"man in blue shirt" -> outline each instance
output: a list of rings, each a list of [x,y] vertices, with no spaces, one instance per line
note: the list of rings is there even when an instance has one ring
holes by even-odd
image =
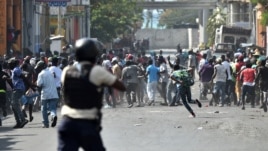
[[[19,60],[15,59],[16,58],[11,58],[9,61],[9,66],[12,71],[12,75],[11,77],[13,85],[13,99],[11,103],[15,118],[16,122],[16,125],[12,128],[23,128],[28,122],[27,118],[26,120],[22,112],[20,102],[21,97],[24,95],[25,90],[25,86],[24,84],[22,71],[19,66]]]
[[[155,100],[155,94],[157,89],[157,85],[159,77],[159,68],[155,67],[155,65],[153,65],[153,60],[150,59],[148,62],[148,66],[149,65],[146,69],[146,76],[148,77],[147,86],[147,90],[149,101],[148,106],[149,104],[149,106],[153,104]]]

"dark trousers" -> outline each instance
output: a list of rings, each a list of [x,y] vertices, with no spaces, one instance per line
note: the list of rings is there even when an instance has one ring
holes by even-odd
[[[25,118],[23,114],[21,109],[21,105],[20,100],[21,102],[21,97],[23,96],[24,92],[24,90],[14,90],[13,93],[13,98],[11,103],[13,112],[14,112],[14,116],[17,123],[18,124],[19,124],[25,121]]]
[[[0,92],[0,106],[1,108],[5,108],[6,106],[6,93],[4,92]]]
[[[133,104],[133,102],[136,102],[136,95],[137,83],[127,83],[126,86],[126,97],[128,104]],[[131,98],[131,94],[133,94],[132,96]]]
[[[225,98],[226,102],[225,100],[226,103],[231,103],[231,101],[233,101],[235,105],[236,103],[237,105],[237,101],[235,93],[235,82],[231,80],[227,80],[226,82],[225,93],[227,97]],[[230,99],[232,98],[233,100]]]
[[[188,87],[180,86],[179,89],[180,95],[182,102],[187,110],[191,113],[193,112],[192,108],[190,107],[188,103],[196,103],[194,102],[196,101],[192,100],[191,91],[190,87]]]
[[[105,151],[102,140],[100,134],[100,127],[98,123],[98,122],[92,120],[76,119],[72,119],[64,116],[58,128],[58,151],[78,151],[79,147],[81,147],[86,151]]]
[[[254,106],[255,104],[255,98],[254,100],[255,96],[255,87],[253,86],[243,85],[242,88],[242,103],[244,107],[245,103],[245,97],[247,94],[247,97],[251,98],[248,100],[251,100],[251,105]]]
[[[3,114],[5,112],[6,114],[7,111],[7,109],[6,106],[7,108],[6,104],[7,100],[6,99],[6,93],[5,92],[1,92],[0,95],[0,109],[1,107]]]

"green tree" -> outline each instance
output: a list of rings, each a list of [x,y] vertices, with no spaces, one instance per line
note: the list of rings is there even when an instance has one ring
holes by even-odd
[[[178,24],[187,23],[196,24],[196,18],[198,18],[198,10],[194,10],[178,9],[167,9],[161,14],[158,26],[161,27],[166,27],[168,29],[173,28],[174,25]]]
[[[142,9],[137,7],[135,2],[128,0],[94,0],[92,1],[91,2],[91,16],[90,14],[91,22],[91,37],[95,37],[102,41],[103,42],[111,42],[111,40],[127,33],[132,33],[135,28],[135,26],[138,22],[142,20]]]
[[[268,1],[266,0],[251,0],[252,3],[255,4],[259,3],[260,4],[264,7],[264,11],[262,15],[261,24],[267,26],[268,24]]]
[[[222,8],[218,7],[215,10],[214,8],[213,14],[209,17],[208,22],[206,29],[208,33],[209,38],[208,39],[208,44],[206,45],[211,46],[214,44],[215,39],[215,35],[216,29],[220,27],[221,25],[225,25],[226,23],[226,14],[224,13]]]

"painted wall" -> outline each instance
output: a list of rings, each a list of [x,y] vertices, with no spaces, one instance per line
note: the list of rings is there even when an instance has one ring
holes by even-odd
[[[140,40],[144,38],[149,38],[149,48],[152,49],[159,49],[163,48],[172,49],[176,49],[176,47],[180,42],[181,47],[184,48],[188,49],[189,48],[195,48],[198,46],[199,42],[199,38],[198,29],[191,29],[190,31],[187,29],[141,29],[137,31],[135,35],[136,40]]]

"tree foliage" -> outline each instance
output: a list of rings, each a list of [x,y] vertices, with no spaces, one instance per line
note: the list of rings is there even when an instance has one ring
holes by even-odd
[[[214,44],[215,39],[215,35],[216,29],[220,27],[221,25],[225,25],[226,23],[226,14],[224,13],[222,8],[218,7],[213,11],[213,14],[209,17],[208,22],[206,29],[208,33],[209,38],[208,39],[208,44],[206,45],[211,46]]]
[[[142,12],[141,8],[137,8],[136,3],[128,0],[92,0],[91,3],[90,20],[91,18],[91,37],[95,37],[99,39],[104,42],[111,42],[112,39],[124,34],[132,32],[137,22],[142,20]]]
[[[252,0],[250,1],[254,4],[258,4],[258,3],[262,5],[264,9],[264,11],[262,13],[261,23],[262,25],[266,25],[267,27],[268,23],[268,1],[266,0]]]
[[[196,18],[198,18],[198,10],[194,10],[176,9],[167,9],[161,14],[158,27],[164,27],[169,28],[167,29],[173,28],[174,25],[179,24],[187,23],[196,24]]]

